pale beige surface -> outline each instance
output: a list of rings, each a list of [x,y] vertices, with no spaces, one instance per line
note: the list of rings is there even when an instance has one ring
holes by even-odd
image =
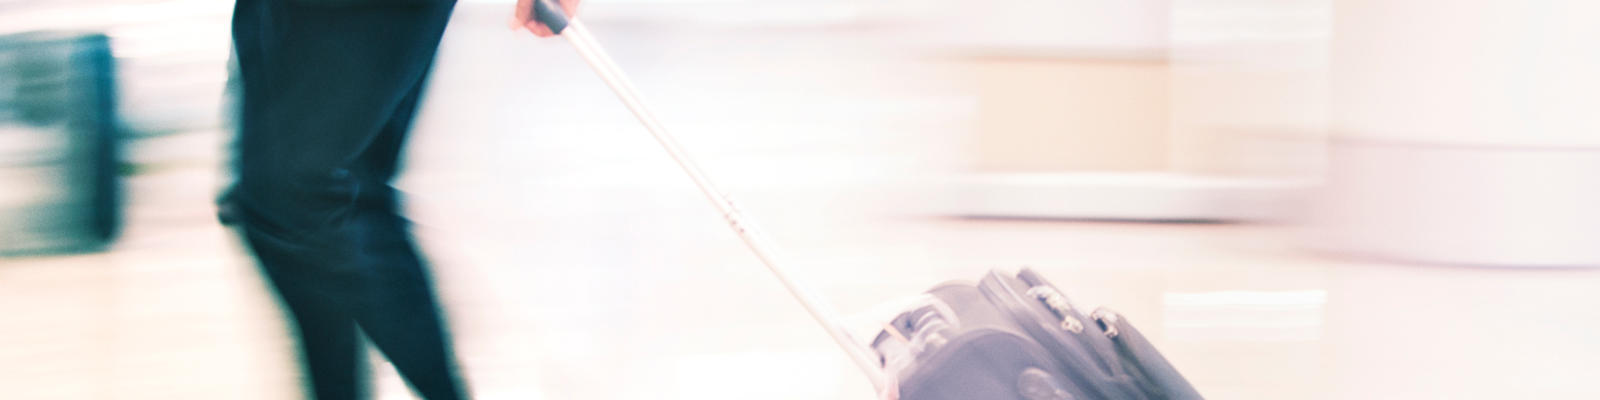
[[[982,171],[1014,172],[1159,171],[1168,169],[1171,149],[1168,63],[1164,60],[1071,58],[1061,57],[983,57],[963,60],[968,67],[967,82],[975,86],[979,104],[978,130],[974,149],[975,167]]]
[[[1173,170],[1189,173],[1237,176],[1314,179],[1321,173],[1327,152],[1326,108],[1326,71],[1291,67],[1238,65],[1202,60],[1172,67],[1172,128],[1169,146]]]

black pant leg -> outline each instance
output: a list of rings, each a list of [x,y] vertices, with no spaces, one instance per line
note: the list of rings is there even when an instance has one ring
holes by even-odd
[[[307,290],[316,285],[302,280],[316,278],[312,275],[291,273],[279,269],[263,267],[263,271],[285,306],[292,321],[301,361],[306,372],[311,393],[317,400],[354,400],[367,398],[370,388],[367,374],[367,359],[352,313],[343,307],[331,306],[325,298]],[[262,259],[279,259],[284,258],[270,253],[279,249],[275,247],[252,245]]]
[[[421,394],[430,399],[454,399],[463,392],[452,367],[450,346],[425,269],[394,206],[394,194],[388,185],[418,94],[453,4],[345,7],[304,6],[280,0],[241,0],[236,4],[234,32],[243,87],[237,167],[239,180],[231,198],[248,243],[299,326],[302,354],[318,398],[337,398],[361,392],[359,360],[348,362],[342,332],[359,324]]]
[[[406,221],[396,215],[373,210],[358,217],[361,226],[370,232],[362,245],[371,250],[370,267],[380,271],[365,293],[364,305],[354,312],[355,321],[371,341],[393,364],[400,374],[422,398],[433,400],[449,400],[465,398],[465,389],[455,369],[455,361],[450,339],[435,297],[431,277],[406,231]]]
[[[434,400],[465,398],[463,387],[453,367],[454,357],[449,336],[436,300],[431,277],[409,232],[409,222],[399,213],[398,192],[388,185],[398,168],[401,152],[424,85],[419,84],[409,94],[389,122],[358,160],[357,175],[367,182],[358,203],[359,213],[353,223],[362,230],[361,252],[365,270],[374,271],[375,282],[367,286],[364,307],[357,309],[354,315],[360,327],[383,354],[389,358],[403,378],[424,398]]]

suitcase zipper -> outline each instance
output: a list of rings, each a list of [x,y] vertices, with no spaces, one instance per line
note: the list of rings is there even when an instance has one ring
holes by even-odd
[[[1051,351],[1052,355],[1062,366],[1064,371],[1074,371],[1072,381],[1078,386],[1095,394],[1089,397],[1099,399],[1144,400],[1127,374],[1116,361],[1115,352],[1110,343],[1098,343],[1096,339],[1104,341],[1098,334],[1086,335],[1087,328],[1068,299],[1051,285],[1035,277],[1031,280],[1020,274],[1017,279],[992,271],[990,277],[980,281],[979,286],[995,305],[1010,312],[1013,320],[1017,322],[1042,345]],[[1047,323],[1046,314],[1060,321],[1054,325],[1063,331],[1047,332],[1053,326]],[[1030,319],[1037,321],[1032,329],[1027,322]],[[1018,308],[1038,307],[1031,310]]]
[[[1091,313],[1090,317],[1101,325],[1106,337],[1111,338],[1116,338],[1120,333],[1117,326],[1120,316],[1114,312],[1104,309],[1097,309]]]
[[[1047,286],[1035,286],[1028,289],[1027,294],[1039,300],[1061,320],[1060,324],[1061,328],[1075,334],[1082,333],[1084,326],[1083,322],[1074,316],[1073,309],[1070,303],[1057,291]]]
[[[1025,295],[1037,299],[1037,304],[1061,319],[1060,328],[1080,338],[1085,350],[1089,352],[1083,355],[1095,361],[1107,378],[1115,382],[1105,382],[1126,397],[1120,397],[1107,393],[1114,398],[1144,399],[1126,368],[1120,362],[1112,335],[1100,336],[1101,332],[1086,332],[1083,319],[1093,317],[1078,312],[1065,295],[1031,270],[1025,268],[1017,274],[1017,280],[1028,288]]]

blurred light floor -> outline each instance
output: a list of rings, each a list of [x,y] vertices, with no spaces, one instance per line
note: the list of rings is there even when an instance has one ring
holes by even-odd
[[[1468,269],[1324,260],[1296,252],[1285,242],[1285,228],[1219,225],[1164,225],[922,219],[816,219],[797,214],[760,214],[801,267],[799,274],[866,326],[873,307],[917,292],[945,279],[975,279],[988,268],[1032,265],[1052,277],[1081,303],[1114,305],[1142,327],[1205,394],[1224,399],[1594,398],[1600,322],[1595,310],[1600,275],[1593,271]],[[513,206],[479,218],[470,203],[439,202],[421,213],[419,234],[431,252],[468,376],[480,398],[493,399],[865,399],[870,391],[832,345],[691,193],[577,185],[552,195],[594,199],[598,205],[528,214]],[[214,224],[205,206],[213,173],[176,169],[135,178],[133,220],[128,236],[114,251],[96,255],[5,260],[0,272],[0,385],[11,399],[295,399],[289,342],[274,304],[229,234]],[[382,398],[405,398],[403,388],[390,370],[379,369]],[[609,207],[646,196],[675,207]]]
[[[925,183],[960,167],[960,147],[972,119],[970,100],[937,69],[874,54],[870,43],[835,50],[841,38],[813,32],[772,32],[763,42],[714,32],[671,33],[596,27],[658,106],[689,148],[792,256],[797,273],[868,329],[884,304],[950,279],[975,279],[990,268],[1037,267],[1084,305],[1112,305],[1138,324],[1208,397],[1230,399],[1597,398],[1600,354],[1600,271],[1470,269],[1325,259],[1296,249],[1292,227],[965,220],[916,216],[939,210],[939,189]],[[559,42],[535,42],[486,28],[452,28],[411,151],[410,171],[403,181],[421,240],[432,258],[468,378],[481,399],[867,399],[872,392],[823,334],[769,277],[618,104]],[[220,182],[220,135],[199,133],[142,142],[133,156],[167,160],[129,180],[131,221],[124,239],[107,254],[0,260],[0,388],[8,399],[289,399],[297,396],[290,344],[278,310],[233,237],[214,222],[210,201]],[[380,398],[406,398],[403,386],[389,369],[377,369]]]

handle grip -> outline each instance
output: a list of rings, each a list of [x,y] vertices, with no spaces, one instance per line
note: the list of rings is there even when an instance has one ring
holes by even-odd
[[[558,0],[534,0],[532,3],[532,9],[531,18],[546,25],[552,32],[559,35],[570,24],[567,16],[559,5],[554,3]]]

